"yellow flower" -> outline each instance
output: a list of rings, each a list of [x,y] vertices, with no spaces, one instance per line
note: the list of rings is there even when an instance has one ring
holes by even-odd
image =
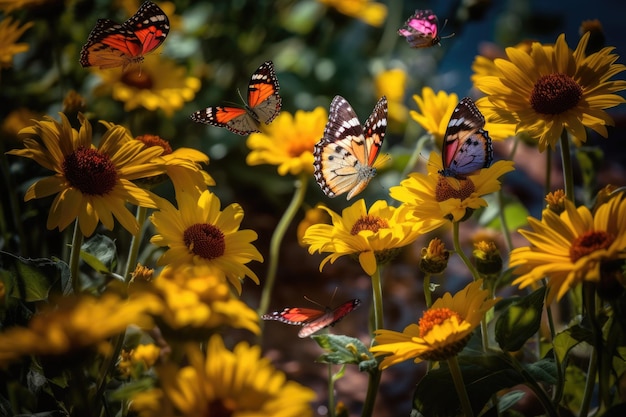
[[[453,296],[449,293],[445,293],[442,298],[438,299],[423,315],[418,324],[410,324],[401,332],[382,329],[375,332],[375,345],[369,349],[376,356],[386,356],[380,364],[381,369],[415,358],[415,364],[424,360],[437,361],[449,359],[461,351],[467,343],[473,331],[480,323],[485,313],[496,304],[499,299],[490,299],[489,291],[481,289],[482,279],[469,284],[464,289]]]
[[[0,10],[3,10],[6,14],[14,10],[24,8],[33,8],[42,4],[43,3],[51,2],[51,0],[0,0]]]
[[[307,229],[311,226],[316,224],[327,223],[330,221],[330,217],[326,211],[318,207],[317,207],[306,210],[304,219],[300,221],[297,227],[297,239],[300,245],[304,247],[307,246],[303,239]]]
[[[310,403],[316,396],[312,390],[292,381],[288,381],[283,373],[275,369],[267,358],[261,357],[261,346],[250,346],[245,342],[238,343],[232,351],[226,349],[220,336],[214,335],[208,343],[205,357],[196,346],[188,347],[189,365],[178,369],[174,364],[161,365],[156,370],[162,387],[138,394],[132,399],[131,408],[142,417],[157,417],[174,415],[188,417],[227,415],[231,417],[263,417],[270,416],[293,417],[312,417],[313,413]]]
[[[118,294],[108,293],[98,298],[88,295],[73,296],[61,298],[57,305],[47,305],[42,312],[35,315],[26,327],[13,327],[0,334],[0,367],[27,355],[61,355],[93,348],[102,354],[111,354],[112,348],[107,339],[124,331],[129,324],[148,325],[151,321],[147,314],[158,314],[162,307],[157,298],[148,294],[141,294],[124,301]]]
[[[463,220],[475,209],[488,206],[486,202],[481,196],[500,190],[499,177],[513,169],[513,161],[498,161],[491,166],[483,169],[463,180],[450,177],[441,176],[442,162],[439,154],[432,152],[427,165],[428,174],[416,173],[410,174],[408,178],[402,181],[399,186],[391,187],[390,192],[391,197],[408,205],[415,217],[430,224],[429,230],[433,230],[450,220],[457,222]]]
[[[122,376],[127,378],[131,376],[137,378],[144,372],[153,366],[159,358],[162,349],[153,344],[140,344],[128,352],[123,350],[120,355],[120,359],[117,367]]]
[[[312,174],[314,161],[313,152],[314,145],[318,142],[323,135],[327,119],[327,113],[324,108],[319,107],[310,112],[298,110],[293,117],[290,113],[284,111],[269,125],[263,127],[263,133],[252,133],[247,140],[247,145],[251,150],[246,159],[247,164],[252,166],[263,164],[278,165],[278,173],[283,176],[287,174],[297,175],[302,172]]]
[[[150,241],[156,245],[170,248],[159,258],[158,265],[207,265],[222,277],[226,277],[241,294],[241,278],[248,276],[258,285],[259,280],[255,273],[243,264],[253,261],[263,261],[263,257],[250,242],[257,240],[257,233],[251,230],[238,230],[243,218],[243,209],[237,204],[232,204],[220,212],[220,200],[212,192],[206,191],[202,193],[179,193],[177,196],[178,210],[168,202],[163,202],[159,212],[155,212],[150,218],[158,233]]]
[[[133,184],[133,180],[163,174],[164,168],[157,158],[162,152],[161,148],[144,149],[143,144],[138,141],[124,139],[127,133],[123,127],[109,124],[97,148],[92,143],[92,126],[80,113],[78,118],[81,125],[79,132],[72,128],[66,116],[60,112],[61,124],[49,117],[23,130],[19,134],[30,136],[24,140],[25,149],[13,150],[7,153],[33,159],[42,166],[55,172],[54,175],[35,182],[25,193],[25,201],[57,194],[50,211],[47,223],[48,230],[57,227],[62,230],[77,218],[83,236],[91,236],[100,220],[107,229],[112,230],[114,225],[113,216],[133,235],[139,232],[138,222],[125,205],[126,202],[143,207],[156,208],[159,197]]]
[[[97,95],[110,95],[116,100],[124,102],[124,110],[129,111],[141,107],[151,111],[162,110],[169,118],[176,111],[181,109],[185,103],[193,100],[196,92],[200,89],[201,83],[199,79],[188,75],[185,67],[175,65],[175,63],[154,53],[144,61],[140,67],[132,66],[123,71],[100,70],[96,69],[92,70],[102,79],[102,83],[94,90]]]
[[[12,65],[14,55],[28,51],[29,47],[28,43],[16,43],[18,39],[22,36],[25,31],[31,27],[33,23],[29,22],[20,27],[18,22],[13,22],[11,17],[4,17],[0,22],[0,69],[5,68],[10,68]]]
[[[408,77],[406,71],[396,68],[380,72],[375,78],[376,97],[380,97],[385,96],[388,101],[388,105],[389,119],[398,123],[404,124],[408,117],[408,110],[404,103],[404,99]]]
[[[514,249],[511,254],[510,266],[517,266],[516,273],[523,274],[512,283],[523,288],[541,281],[544,277],[548,277],[548,286],[547,303],[551,303],[554,299],[559,300],[571,289],[584,281],[598,283],[602,280],[603,266],[614,260],[626,259],[626,201],[617,196],[598,207],[594,214],[584,206],[577,207],[569,200],[564,201],[565,209],[560,215],[550,210],[544,210],[541,221],[528,217],[532,231],[520,230],[521,234],[530,242],[531,246]]]
[[[533,42],[531,52],[527,53],[519,48],[506,48],[507,59],[496,59],[497,74],[476,77],[475,86],[488,95],[478,102],[489,105],[481,107],[487,119],[492,121],[516,124],[516,132],[526,132],[538,142],[539,150],[543,151],[548,146],[554,147],[564,129],[568,130],[577,146],[586,141],[586,126],[607,138],[606,125],[613,125],[613,119],[603,110],[624,103],[625,99],[613,93],[626,89],[626,81],[609,81],[610,78],[626,69],[623,65],[614,63],[619,57],[611,53],[613,48],[608,47],[586,57],[585,51],[589,38],[588,32],[581,39],[575,51],[569,49],[564,35],[560,35],[553,48]]]
[[[387,6],[383,4],[374,2],[370,0],[318,0],[318,2],[327,6],[332,7],[341,13],[348,16],[359,19],[372,26],[381,27],[387,15]]]
[[[308,253],[323,252],[332,252],[320,263],[320,271],[328,261],[332,263],[341,256],[348,255],[358,256],[359,264],[368,275],[374,274],[378,264],[384,263],[392,259],[399,249],[411,243],[423,233],[422,223],[409,218],[409,209],[403,205],[398,208],[390,206],[383,200],[377,200],[368,211],[364,200],[360,199],[351,206],[342,211],[341,216],[326,207],[320,206],[329,213],[332,219],[332,225],[324,224],[318,224],[311,226],[307,229],[303,238],[303,242],[309,245]]]
[[[447,267],[450,253],[445,247],[444,243],[438,238],[433,238],[429,243],[428,248],[422,248],[419,266],[420,270],[426,274],[440,274],[444,272]]]

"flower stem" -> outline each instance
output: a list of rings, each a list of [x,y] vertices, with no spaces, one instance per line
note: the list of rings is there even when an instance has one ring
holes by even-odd
[[[563,174],[564,186],[567,199],[571,201],[575,201],[574,188],[574,182],[572,165],[568,134],[565,128],[562,133],[560,142],[561,148],[561,156],[562,160]]]
[[[307,173],[302,173],[296,181],[294,186],[295,190],[294,194],[290,203],[276,227],[273,234],[270,242],[269,265],[265,283],[262,292],[260,304],[258,310],[258,314],[263,314],[267,311],[275,282],[278,266],[281,244],[285,234],[297,211],[301,206],[305,196],[308,182]],[[263,321],[261,321],[261,328],[263,325]]]
[[[499,214],[502,232],[504,236],[505,241],[507,248],[507,252],[509,253],[513,250],[513,245],[510,232],[506,218],[505,212],[504,193],[501,187],[497,194],[498,196]]]
[[[552,191],[551,177],[552,169],[552,150],[549,146],[546,149],[546,167],[545,180],[544,197]]]
[[[371,276],[372,282],[374,310],[374,318],[371,328],[375,331],[384,327],[383,312],[382,286],[380,268],[378,265],[375,271]],[[368,388],[361,416],[364,417],[370,417],[372,416],[381,376],[381,371],[377,368],[369,373],[369,377]]]
[[[78,217],[75,222],[71,248],[69,265],[70,267],[70,274],[72,281],[73,292],[76,294],[80,293],[81,289],[81,285],[79,267],[80,253],[82,242],[82,233],[80,230]]]
[[[427,309],[431,307],[432,303],[432,296],[430,286],[431,275],[430,273],[426,273],[424,277],[423,288],[424,295],[425,299],[425,304]]]
[[[458,361],[457,356],[453,356],[447,360],[452,377],[457,393],[461,406],[461,408],[465,417],[473,417],[473,413],[470,400],[464,383],[463,378],[460,367]]]
[[[125,283],[129,283],[131,278],[131,274],[135,268],[135,263],[136,265],[142,234],[142,228],[147,216],[147,207],[138,206],[137,209],[136,218],[140,226],[140,230],[137,235],[133,235],[129,252],[126,267],[124,274]]]
[[[432,136],[429,132],[420,137],[417,141],[416,145],[404,169],[400,178],[405,178],[409,173],[413,171],[421,154],[421,152],[425,144]]]

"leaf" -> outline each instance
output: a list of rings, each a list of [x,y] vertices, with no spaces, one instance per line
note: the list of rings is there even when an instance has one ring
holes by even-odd
[[[592,345],[593,343],[593,336],[591,330],[578,325],[574,325],[555,336],[553,343],[553,348],[558,362],[563,363],[567,357],[568,352],[577,345],[582,342],[586,342]]]
[[[117,265],[117,255],[115,242],[106,236],[97,234],[81,245],[81,257],[85,263],[98,272],[107,273],[114,271]]]
[[[317,362],[336,364],[360,364],[361,362],[373,360],[373,358],[367,347],[358,339],[342,335],[336,335],[326,334],[324,335],[315,335],[311,337],[318,343],[318,345],[328,352],[317,358]]]
[[[71,283],[69,266],[60,260],[44,258],[28,259],[20,257],[4,252],[0,252],[0,268],[6,272],[3,273],[6,286],[8,290],[8,296],[28,302],[43,301],[47,300],[51,290],[56,287],[57,291],[67,294],[71,291]]]
[[[506,351],[517,351],[525,344],[527,340],[535,334],[539,329],[543,307],[543,302],[545,294],[545,287],[541,287],[530,294],[519,299],[508,307],[502,315],[497,320],[495,329],[496,339],[500,347]]]

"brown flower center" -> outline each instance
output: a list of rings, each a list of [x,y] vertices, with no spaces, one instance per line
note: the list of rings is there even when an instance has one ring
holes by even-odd
[[[118,176],[115,166],[108,156],[91,148],[79,147],[71,154],[67,156],[63,162],[62,168],[65,177],[71,186],[77,188],[82,194],[99,196],[106,195],[113,190],[117,182]]]
[[[172,153],[173,151],[170,145],[167,141],[156,135],[147,134],[136,137],[136,139],[144,143],[146,148],[154,146],[158,146],[163,147],[164,151],[161,156],[168,155]]]
[[[361,231],[366,230],[370,230],[375,233],[381,228],[388,228],[389,226],[388,222],[384,219],[376,216],[371,215],[363,216],[356,221],[351,230],[351,235],[357,235]]]
[[[448,177],[439,175],[435,191],[435,198],[438,202],[442,202],[452,198],[457,198],[462,201],[470,197],[475,191],[475,186],[470,179],[461,179]]]
[[[216,399],[211,401],[209,407],[209,414],[205,417],[230,417],[234,414],[235,406],[233,400],[223,399]]]
[[[210,260],[221,257],[225,252],[225,241],[223,232],[214,225],[205,223],[201,224],[195,224],[186,229],[183,234],[183,239],[185,244],[191,252],[205,259]]]
[[[144,89],[149,90],[155,85],[149,73],[141,71],[136,71],[136,67],[135,70],[131,70],[127,71],[122,75],[121,80],[126,85],[140,89]]]
[[[574,263],[583,256],[587,256],[595,251],[609,248],[615,239],[615,236],[609,233],[602,231],[590,231],[580,236],[573,241],[570,250],[570,258],[573,264]]]
[[[533,109],[538,113],[552,115],[560,114],[576,106],[582,97],[583,92],[581,87],[577,82],[567,75],[558,73],[560,74],[552,74],[540,77],[533,87],[530,98],[530,103]]]
[[[419,320],[420,337],[425,337],[435,325],[439,325],[452,317],[456,317],[460,323],[463,319],[460,314],[447,308],[428,309]]]

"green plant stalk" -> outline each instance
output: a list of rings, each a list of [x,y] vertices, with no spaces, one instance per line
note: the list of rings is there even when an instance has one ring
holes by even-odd
[[[81,290],[80,274],[79,269],[80,252],[82,244],[82,233],[79,226],[79,219],[77,218],[74,224],[74,229],[72,241],[72,246],[70,254],[70,259],[69,263],[70,269],[70,274],[72,281],[72,286],[74,294],[79,294]]]
[[[334,376],[332,370],[332,364],[328,362],[328,413],[329,417],[335,417],[335,406],[334,385],[335,379],[334,381]]]
[[[537,382],[532,375],[527,372],[511,354],[502,355],[507,361],[524,379],[526,384],[534,393],[546,412],[545,414],[550,417],[560,417],[543,388]]]
[[[499,212],[499,216],[501,225],[501,229],[503,234],[508,253],[512,252],[513,246],[510,232],[506,218],[505,211],[504,197],[502,188],[501,187],[497,194],[498,198]]]
[[[551,147],[547,147],[546,150],[546,166],[545,181],[544,196],[547,196],[552,190],[551,178],[552,166],[552,151]]]
[[[564,129],[561,135],[560,143],[561,147],[561,154],[563,171],[564,189],[565,187],[566,198],[571,201],[575,201],[573,172],[571,155],[568,135],[566,130]]]
[[[431,307],[432,305],[432,296],[430,288],[430,284],[432,275],[430,273],[426,273],[424,277],[423,285],[423,289],[425,300],[425,304],[427,309]]]
[[[589,282],[583,282],[582,292],[583,296],[584,313],[588,316],[591,326],[594,341],[590,358],[584,391],[580,409],[579,416],[587,416],[589,411],[595,385],[598,368],[598,362],[601,355],[603,342],[602,337],[602,332],[598,324],[596,314],[597,314],[596,297],[595,289],[593,284]],[[603,400],[603,393],[601,390],[599,399]]]
[[[374,318],[371,328],[375,331],[384,327],[383,312],[382,286],[381,279],[380,266],[378,264],[375,272],[371,275],[372,282],[374,310]],[[364,417],[370,417],[372,416],[380,382],[381,371],[377,368],[369,373],[369,379],[367,392],[361,416]]]
[[[136,218],[140,227],[140,230],[137,235],[133,235],[131,240],[131,244],[129,250],[126,267],[124,274],[124,278],[127,285],[130,281],[131,275],[135,268],[138,256],[140,243],[141,243],[143,226],[146,219],[148,210],[146,207],[138,206],[137,209]]]
[[[400,178],[405,178],[414,168],[420,156],[425,143],[429,140],[431,140],[432,136],[430,133],[425,133],[418,139],[415,147],[402,173]]]
[[[451,373],[453,382],[461,405],[461,408],[465,417],[473,417],[473,412],[467,391],[464,383],[462,373],[458,361],[457,356],[455,355],[447,360],[448,365]]]
[[[260,315],[265,313],[268,309],[277,273],[281,244],[285,234],[295,215],[301,206],[305,196],[308,182],[308,174],[303,172],[299,176],[294,185],[295,191],[291,201],[275,229],[270,242],[270,247],[268,271],[262,293],[258,311]],[[263,327],[263,321],[259,324]]]

